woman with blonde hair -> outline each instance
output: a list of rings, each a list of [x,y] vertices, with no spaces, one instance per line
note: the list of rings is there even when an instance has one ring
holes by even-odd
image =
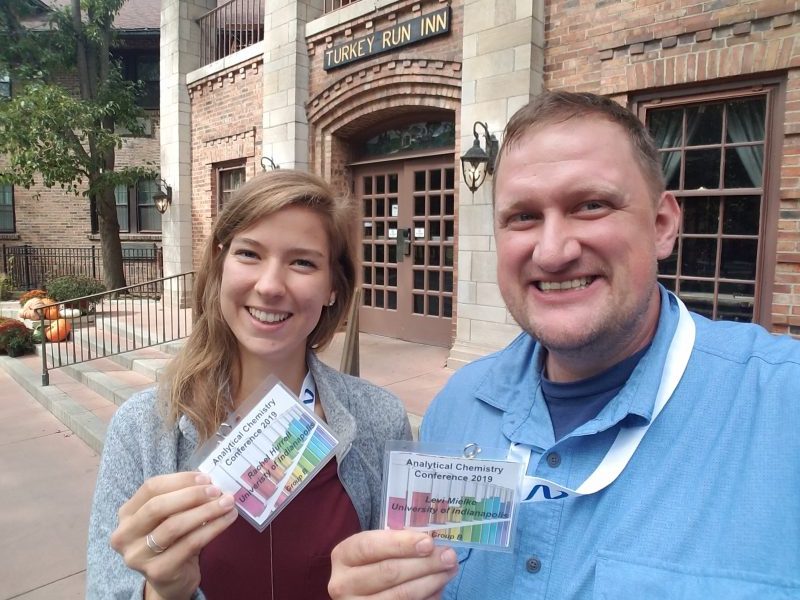
[[[335,197],[323,179],[299,171],[279,170],[256,176],[235,192],[217,219],[194,283],[195,327],[180,354],[171,363],[159,388],[137,394],[117,410],[106,435],[90,522],[87,579],[87,598],[224,598],[317,599],[327,597],[331,549],[350,534],[378,526],[384,441],[411,438],[404,408],[393,395],[365,381],[342,374],[324,365],[314,353],[329,343],[347,311],[356,286],[357,212],[353,202]],[[299,397],[313,399],[312,409],[341,441],[335,456],[261,534],[237,514],[232,496],[222,493],[203,473],[187,471],[189,458],[198,445],[213,436],[229,412],[257,389],[268,375],[275,375]]]

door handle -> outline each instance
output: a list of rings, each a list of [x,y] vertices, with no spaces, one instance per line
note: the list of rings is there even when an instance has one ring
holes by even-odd
[[[411,252],[411,246],[412,242],[411,237],[411,228],[399,228],[397,234],[398,262],[402,262],[405,256],[410,256]]]
[[[400,230],[403,232],[402,247],[402,254],[405,256],[411,256],[411,246],[412,242],[411,235],[411,228],[405,228]]]

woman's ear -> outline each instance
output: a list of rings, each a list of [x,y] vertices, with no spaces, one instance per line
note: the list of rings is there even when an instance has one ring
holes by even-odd
[[[334,305],[336,301],[336,292],[334,291],[332,291],[330,295],[329,301],[328,304],[329,307]]]

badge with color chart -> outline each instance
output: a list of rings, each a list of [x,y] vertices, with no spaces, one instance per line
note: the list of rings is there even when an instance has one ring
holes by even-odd
[[[215,435],[197,449],[189,461],[193,468],[208,474],[216,486],[233,495],[239,513],[261,532],[333,456],[338,442],[321,421],[302,406],[289,389],[273,376],[272,376],[236,410],[230,413]]]
[[[387,446],[385,467],[382,524],[383,529],[409,529],[426,532],[436,541],[455,546],[466,546],[501,551],[511,551],[519,497],[518,490],[524,466],[518,462],[508,461],[502,452],[495,452],[503,459],[492,459],[475,444],[469,444],[455,452],[433,444],[422,444],[411,442],[389,442]]]

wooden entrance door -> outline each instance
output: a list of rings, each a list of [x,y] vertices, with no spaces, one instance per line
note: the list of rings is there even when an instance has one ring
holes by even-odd
[[[355,189],[362,208],[362,257],[363,263],[362,304],[359,317],[361,331],[427,344],[450,347],[453,330],[455,239],[455,222],[454,169],[453,154],[402,161],[382,162],[358,166],[355,171]]]

